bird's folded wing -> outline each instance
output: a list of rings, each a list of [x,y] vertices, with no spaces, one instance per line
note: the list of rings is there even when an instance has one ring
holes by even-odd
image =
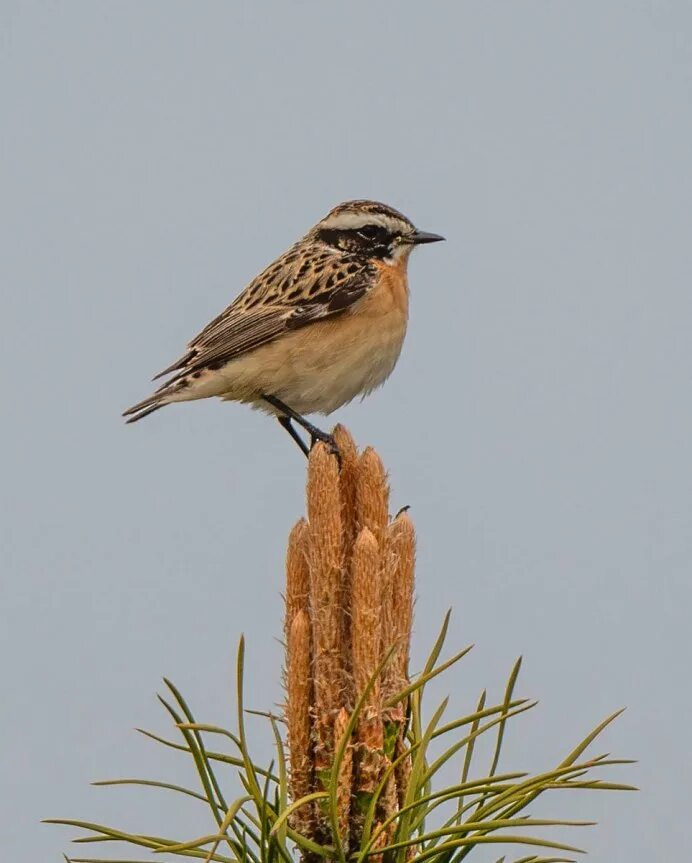
[[[344,313],[366,294],[372,282],[364,270],[332,286],[319,285],[317,290],[296,298],[294,302],[261,302],[248,308],[242,301],[243,294],[190,342],[188,352],[173,364],[157,375],[155,379],[174,372],[178,373],[173,380],[186,375],[212,366],[217,367],[274,340],[289,331]]]

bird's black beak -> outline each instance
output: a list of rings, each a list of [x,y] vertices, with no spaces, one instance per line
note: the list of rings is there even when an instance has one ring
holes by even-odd
[[[445,238],[438,234],[417,230],[407,238],[409,242],[415,245],[433,243],[446,240]]]

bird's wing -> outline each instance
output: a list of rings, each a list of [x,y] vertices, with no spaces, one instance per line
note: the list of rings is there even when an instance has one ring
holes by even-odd
[[[373,282],[369,263],[360,261],[337,261],[327,251],[308,260],[292,249],[263,272],[216,318],[207,325],[189,344],[187,353],[155,377],[176,373],[163,387],[193,372],[221,365],[277,338],[287,332],[344,312],[365,295]]]

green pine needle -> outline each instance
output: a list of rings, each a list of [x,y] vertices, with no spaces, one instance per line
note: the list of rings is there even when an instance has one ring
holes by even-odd
[[[292,803],[289,798],[287,758],[282,720],[272,714],[245,710],[243,698],[245,639],[239,642],[236,673],[236,726],[233,730],[198,722],[179,690],[169,680],[164,681],[172,701],[158,697],[183,742],[178,743],[138,728],[150,740],[188,755],[200,790],[153,779],[127,778],[98,781],[95,786],[142,786],[177,794],[208,807],[212,829],[207,835],[185,840],[132,833],[85,821],[53,818],[49,822],[78,828],[86,833],[74,841],[82,843],[114,843],[147,850],[161,859],[188,857],[208,863],[292,863],[296,848],[311,857],[344,863],[365,863],[372,854],[384,854],[387,863],[434,860],[438,863],[460,863],[476,848],[489,844],[515,845],[575,854],[581,849],[538,836],[524,835],[525,828],[586,826],[591,823],[523,817],[522,812],[542,794],[565,790],[636,791],[633,785],[597,778],[593,772],[631,762],[602,756],[586,757],[585,752],[622,711],[612,714],[593,729],[554,768],[531,774],[521,771],[499,771],[503,743],[515,716],[535,707],[536,702],[514,697],[521,661],[514,665],[500,703],[488,706],[485,692],[469,714],[442,723],[447,699],[426,720],[422,707],[426,684],[448,671],[470,651],[469,647],[442,662],[440,658],[449,627],[449,612],[420,675],[388,702],[389,707],[408,699],[410,714],[407,755],[412,759],[411,778],[401,809],[383,824],[374,825],[376,806],[397,763],[391,765],[364,807],[363,839],[359,851],[350,857],[344,849],[319,844],[294,832],[289,817],[306,802],[322,800],[331,825],[337,826],[337,777],[350,735],[354,732],[368,692],[361,697],[337,750],[324,789]],[[249,713],[268,724],[275,752],[274,764],[264,767],[252,760],[244,722]],[[473,777],[476,740],[490,732],[495,736],[490,765]],[[458,783],[447,787],[433,787],[441,768],[457,757],[459,761]],[[240,788],[225,787],[214,766],[221,763],[236,767]],[[530,855],[514,859],[514,863],[569,863],[573,857]],[[226,741],[232,752],[216,752],[206,748],[207,734]],[[65,863],[102,863],[101,858],[71,858],[63,854]],[[452,817],[439,818],[438,808],[451,804]],[[387,654],[373,677],[374,683],[391,656]],[[442,743],[442,753],[431,756],[432,743]],[[106,863],[145,863],[134,858]],[[229,806],[225,796],[235,798]]]

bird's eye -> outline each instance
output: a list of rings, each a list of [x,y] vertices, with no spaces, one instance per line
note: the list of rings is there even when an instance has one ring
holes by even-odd
[[[379,235],[380,231],[379,227],[375,225],[366,225],[358,230],[358,234],[364,238],[368,240],[372,240],[376,239]]]

